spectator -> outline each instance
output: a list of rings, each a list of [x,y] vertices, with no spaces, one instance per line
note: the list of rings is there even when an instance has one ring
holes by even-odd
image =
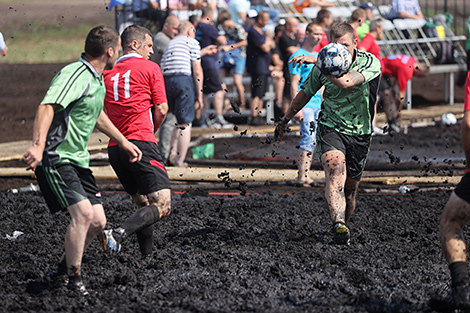
[[[421,10],[418,0],[392,0],[391,5],[391,9],[386,18],[390,20],[397,19],[402,19],[406,18],[417,19],[424,19],[424,16]]]
[[[356,30],[357,27],[360,26],[365,22],[366,18],[366,14],[364,10],[362,9],[357,9],[353,11],[348,24],[352,26],[354,30],[355,38],[358,42],[359,44],[360,40]]]
[[[232,20],[236,23],[242,25],[246,24],[247,19],[247,15],[250,9],[251,5],[250,1],[248,0],[229,0],[228,3],[228,10],[230,13]]]
[[[247,38],[248,42],[247,51],[247,69],[251,77],[252,100],[250,104],[251,116],[249,120],[249,124],[254,125],[261,125],[265,123],[264,119],[259,114],[263,106],[263,98],[266,90],[269,74],[270,76],[269,66],[271,62],[271,50],[275,48],[275,43],[273,39],[269,37],[267,37],[263,29],[268,24],[269,18],[269,14],[264,11],[260,11],[255,21],[255,25],[249,28]]]
[[[203,82],[203,72],[200,57],[200,46],[197,40],[195,40],[195,30],[193,24],[187,20],[179,24],[179,35],[170,41],[165,50],[162,60],[162,66],[169,107],[170,111],[176,116],[178,126],[173,129],[171,149],[169,161],[175,166],[182,167],[187,153],[191,137],[191,127],[195,114],[195,110],[202,106],[203,100],[202,88]]]
[[[151,60],[155,62],[159,65],[161,65],[161,59],[166,46],[170,40],[177,36],[178,32],[178,28],[180,21],[178,17],[174,15],[169,15],[166,19],[163,25],[162,31],[159,32],[154,36],[153,43],[154,54],[151,56]]]
[[[4,39],[3,35],[0,31],[0,52],[4,57],[7,56],[8,51],[8,47],[5,42]]]
[[[218,24],[219,34],[224,35],[227,40],[227,44],[219,47],[223,55],[221,65],[221,69],[223,74],[222,77],[229,74],[232,69],[233,71],[234,84],[237,90],[239,101],[239,106],[244,109],[246,108],[245,89],[242,80],[245,69],[246,61],[246,55],[247,37],[246,32],[243,26],[239,24],[237,24],[232,20],[228,11],[222,11],[218,16]]]
[[[356,31],[358,35],[360,40],[362,40],[365,36],[370,31],[369,28],[370,23],[374,16],[373,11],[377,8],[370,2],[365,2],[361,4],[359,8],[364,10],[366,14],[366,20],[360,26],[356,27]]]
[[[153,42],[154,54],[151,55],[151,60],[155,62],[160,66],[161,64],[161,59],[165,49],[168,44],[178,33],[178,27],[180,22],[178,17],[174,15],[169,15],[165,21],[163,27],[162,31],[157,33],[154,37]],[[160,149],[165,165],[167,165],[167,161],[169,156],[171,144],[171,138],[173,130],[177,121],[175,117],[172,113],[168,112],[164,121],[160,126],[158,134],[159,136],[159,145]]]
[[[322,38],[319,44],[315,46],[315,52],[318,52],[325,46],[329,43],[328,33],[330,28],[333,23],[333,17],[331,12],[327,9],[322,9],[317,13],[317,17],[316,20],[324,30],[324,32],[322,36]]]
[[[206,55],[201,58],[201,63],[204,73],[203,94],[204,92],[204,104],[202,110],[203,117],[201,123],[218,128],[229,128],[233,126],[225,120],[223,116],[224,98],[224,92],[222,89],[218,69],[219,54],[217,53],[213,55]],[[221,46],[228,44],[225,36],[219,35],[217,28],[213,25],[214,15],[214,10],[209,7],[204,7],[201,19],[196,29],[196,38],[199,42],[202,48],[212,45]],[[214,123],[207,118],[208,96],[213,93],[213,102],[216,116]]]
[[[269,24],[274,24],[278,21],[280,14],[279,10],[268,7],[266,3],[266,0],[252,0],[250,1],[251,5],[251,9],[256,11],[257,12],[262,11],[260,10],[266,11],[270,15],[270,19]]]
[[[190,16],[189,17],[189,23],[190,21],[193,25],[195,29],[196,29],[196,28],[200,21],[201,17],[199,15],[195,14],[194,14]]]
[[[320,112],[322,99],[320,90],[309,100],[309,102],[293,117],[300,121],[300,127],[301,137],[299,145],[298,175],[297,184],[304,187],[313,186],[314,182],[310,176],[310,169],[316,145],[316,128],[318,116]],[[306,28],[306,37],[305,41],[300,49],[293,53],[289,61],[289,69],[291,77],[291,81],[292,95],[296,95],[312,70],[315,65],[311,64],[303,65],[299,67],[294,67],[290,61],[296,56],[306,56],[317,57],[318,53],[314,51],[314,46],[318,44],[322,38],[323,30],[319,24],[315,23],[309,23]]]
[[[154,22],[157,26],[157,31],[160,31],[163,25],[162,25],[161,21],[165,20],[169,13],[168,8],[162,8],[159,1],[153,0],[136,0],[132,2],[133,4],[133,10],[136,17],[145,18]]]
[[[325,8],[332,7],[336,7],[336,3],[334,2],[327,1],[323,0],[297,0],[293,3],[295,8],[299,13],[303,13],[304,8],[311,7],[318,7]]]
[[[271,56],[270,75],[273,81],[275,96],[274,116],[276,121],[279,120],[279,117],[282,116],[283,112],[282,106],[283,102],[284,86],[285,82],[283,70],[284,65],[279,48],[278,40],[282,34],[282,32],[277,39],[273,34],[273,38],[275,42],[275,48],[271,52]],[[284,27],[284,25],[279,25],[275,28]],[[265,34],[270,37],[268,30]]]
[[[403,107],[406,89],[408,82],[413,76],[420,77],[426,77],[429,73],[429,68],[426,64],[417,62],[413,57],[406,55],[391,55],[383,58],[383,78],[380,85],[380,94],[383,100],[383,104],[389,128],[389,132],[400,132],[401,130],[396,120],[400,117],[400,112]],[[392,77],[396,79],[396,84],[398,85],[399,91],[398,95],[394,97],[391,79]]]
[[[286,17],[285,30],[283,34],[279,39],[279,48],[281,55],[283,63],[284,86],[283,97],[282,110],[281,115],[275,117],[276,120],[282,116],[286,111],[292,99],[291,90],[291,85],[289,69],[288,65],[288,61],[292,53],[296,51],[299,47],[300,43],[297,37],[297,31],[299,23],[298,19],[294,17]]]

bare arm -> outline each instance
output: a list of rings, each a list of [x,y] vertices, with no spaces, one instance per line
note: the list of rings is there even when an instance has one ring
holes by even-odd
[[[294,67],[299,66],[299,67],[303,64],[316,64],[317,60],[317,57],[309,56],[296,56],[289,60],[289,63],[293,63],[292,66]]]
[[[228,44],[227,43],[226,37],[224,36],[218,36],[216,39],[215,44],[219,46],[224,45]]]
[[[259,47],[264,53],[268,53],[270,51],[275,48],[275,43],[273,39],[269,37],[267,37],[265,43],[259,46]]]
[[[140,161],[142,157],[142,153],[140,149],[136,146],[127,140],[122,134],[114,125],[109,119],[103,109],[99,116],[96,124],[96,128],[105,134],[118,144],[120,148],[126,152],[129,156],[129,162],[134,163],[132,162]]]
[[[311,97],[310,97],[302,90],[300,90],[295,97],[292,102],[284,116],[281,120],[276,127],[274,136],[277,141],[281,140],[286,130],[286,127],[289,121],[307,104]]]
[[[160,104],[154,105],[152,112],[153,121],[154,125],[154,131],[155,133],[163,122],[168,112],[168,105],[166,102]]]
[[[291,82],[291,95],[296,95],[298,92],[298,88],[299,84],[300,74],[290,74]]]
[[[206,55],[213,55],[217,53],[218,52],[217,47],[216,45],[208,45],[200,50],[200,56],[202,57]]]
[[[60,107],[55,104],[44,104],[39,106],[36,115],[33,128],[33,139],[31,147],[25,152],[24,157],[25,160],[28,165],[27,170],[31,170],[35,171],[38,164],[42,161],[43,153],[45,146],[48,132],[54,116],[55,110]]]
[[[196,101],[198,102],[196,105],[196,109],[198,109],[202,108],[203,100],[203,96],[202,92],[203,86],[203,72],[202,68],[201,63],[200,61],[192,61],[192,70],[193,74],[194,84],[196,91]]]
[[[232,44],[229,45],[229,44],[221,46],[221,50],[225,51],[229,51],[235,49],[241,48],[242,47],[247,46],[247,39],[240,41],[236,43]]]
[[[351,70],[340,78],[336,78],[331,76],[325,76],[326,78],[338,87],[342,89],[345,89],[350,88],[354,86],[360,85],[365,82],[365,79],[363,75],[358,72],[354,70]]]
[[[463,120],[462,121],[461,132],[462,142],[466,159],[466,168],[470,168],[470,111],[465,111]]]
[[[400,12],[399,14],[401,18],[405,18],[418,19],[424,19],[424,15],[420,11],[419,13],[415,15],[416,14],[412,14],[405,12]]]

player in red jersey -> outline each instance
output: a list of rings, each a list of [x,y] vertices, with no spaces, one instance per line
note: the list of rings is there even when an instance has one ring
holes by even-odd
[[[389,126],[389,131],[399,132],[400,129],[397,123],[397,119],[400,115],[400,112],[403,107],[407,83],[413,76],[420,77],[426,77],[429,73],[429,68],[426,64],[417,62],[412,56],[397,54],[395,55],[389,55],[383,59],[383,66],[382,70],[383,74],[383,78],[380,85],[380,94],[383,99],[385,112]],[[393,96],[392,85],[390,82],[391,77],[395,78],[399,89],[398,97]]]
[[[461,129],[462,143],[464,148],[467,169],[464,176],[452,193],[443,211],[440,223],[440,232],[442,248],[449,266],[452,284],[449,292],[437,295],[430,300],[430,305],[432,309],[439,311],[452,311],[456,309],[470,309],[470,280],[467,269],[467,264],[466,245],[463,236],[462,227],[470,221],[470,72],[467,76],[465,86],[465,96],[464,117],[462,121]]]
[[[148,29],[136,25],[132,25],[125,29],[121,36],[122,40],[123,56],[119,58],[113,69],[104,73],[104,78],[106,87],[105,108],[110,119],[123,134],[130,141],[140,148],[143,154],[141,161],[134,163],[125,162],[123,151],[111,140],[108,147],[109,161],[125,189],[137,205],[138,209],[121,227],[113,230],[105,230],[99,235],[103,248],[116,252],[120,250],[120,244],[124,238],[136,232],[142,256],[151,258],[153,246],[153,224],[160,219],[169,215],[171,208],[171,196],[169,179],[156,140],[155,133],[162,122],[168,110],[164,81],[160,68],[157,64],[149,60],[153,50],[152,35]]]

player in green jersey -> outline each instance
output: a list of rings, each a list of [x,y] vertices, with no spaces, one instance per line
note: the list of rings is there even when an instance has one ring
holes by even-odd
[[[115,29],[105,26],[97,26],[90,31],[85,41],[85,50],[79,61],[64,67],[54,78],[44,99],[38,108],[35,120],[32,145],[23,156],[29,168],[35,171],[41,191],[51,212],[66,211],[70,214],[71,220],[65,235],[65,254],[55,271],[46,278],[59,280],[73,290],[82,295],[88,294],[81,277],[81,263],[84,250],[104,227],[106,223],[106,218],[102,204],[101,196],[89,166],[89,154],[87,150],[88,141],[95,126],[115,141],[129,156],[129,162],[135,162],[141,159],[142,153],[136,146],[128,141],[111,122],[103,111],[104,99],[106,92],[102,74],[104,69],[112,68],[118,56],[121,42],[120,37]]]
[[[279,141],[283,135],[290,119],[300,110],[320,88],[324,86],[322,109],[318,120],[317,141],[317,147],[325,173],[326,182],[325,191],[330,217],[333,223],[333,232],[335,244],[350,244],[350,232],[346,224],[353,213],[356,206],[356,195],[362,173],[365,165],[371,142],[372,121],[374,113],[374,105],[380,80],[381,69],[379,60],[371,54],[357,49],[357,41],[352,27],[344,22],[334,26],[331,30],[331,42],[342,44],[347,47],[353,58],[353,62],[348,72],[344,75],[338,78],[323,75],[318,66],[314,67],[309,76],[292,102],[288,110],[276,128],[275,136]],[[299,66],[314,62],[311,57],[299,56],[292,59],[293,64]]]

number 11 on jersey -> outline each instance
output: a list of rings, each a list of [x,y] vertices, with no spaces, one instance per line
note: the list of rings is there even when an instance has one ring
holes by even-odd
[[[130,97],[129,87],[130,83],[130,76],[131,70],[129,70],[121,76],[124,78],[124,96],[126,99]],[[119,101],[118,86],[120,73],[116,73],[111,79],[113,82],[114,101]]]

